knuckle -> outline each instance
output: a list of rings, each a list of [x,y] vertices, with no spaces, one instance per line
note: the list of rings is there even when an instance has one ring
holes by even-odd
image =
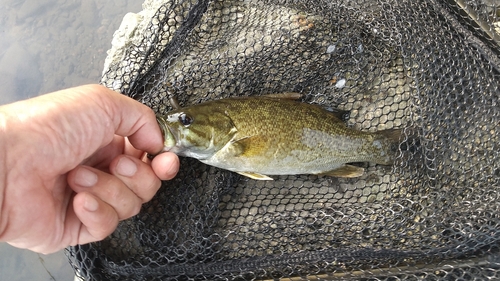
[[[118,224],[118,220],[116,216],[117,215],[109,215],[107,218],[102,220],[101,223],[98,223],[98,227],[92,228],[94,229],[89,229],[89,231],[94,238],[98,241],[105,239],[108,236],[115,230]]]
[[[144,191],[141,197],[143,203],[150,201],[154,196],[161,186],[161,182],[157,177],[153,178],[149,185],[144,188]]]
[[[121,220],[127,219],[136,215],[140,212],[142,205],[142,203],[140,199],[138,198],[134,200],[133,201],[126,209],[125,209],[120,217],[120,221]]]
[[[119,200],[122,194],[121,190],[120,186],[121,187],[123,183],[117,179],[111,179],[113,180],[109,180],[104,189],[103,192],[105,192],[105,196],[107,200],[112,201]]]

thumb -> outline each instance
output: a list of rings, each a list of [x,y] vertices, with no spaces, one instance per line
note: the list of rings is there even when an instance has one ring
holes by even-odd
[[[82,95],[86,95],[97,103],[102,109],[105,115],[111,123],[113,133],[121,136],[125,136],[129,138],[130,142],[135,148],[152,153],[156,153],[162,150],[162,135],[154,113],[150,108],[137,101],[109,89],[100,85],[87,85],[76,88]],[[106,145],[106,142],[101,144],[101,146]]]

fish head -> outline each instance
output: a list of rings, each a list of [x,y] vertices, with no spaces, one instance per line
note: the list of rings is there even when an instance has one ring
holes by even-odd
[[[231,141],[237,130],[230,118],[224,111],[208,110],[202,110],[205,108],[193,106],[195,107],[177,110],[170,112],[164,116],[157,116],[157,120],[161,128],[164,139],[164,147],[163,151],[170,151],[181,156],[190,157],[202,160],[209,158]]]

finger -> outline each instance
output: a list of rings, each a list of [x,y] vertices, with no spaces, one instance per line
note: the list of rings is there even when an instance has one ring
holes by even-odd
[[[79,244],[84,244],[96,241],[102,240],[112,233],[116,228],[119,221],[119,217],[114,208],[92,194],[88,192],[82,192],[77,194],[76,194],[73,200],[73,209],[76,216],[83,225],[79,230],[77,242]]]
[[[175,177],[179,170],[180,163],[179,159],[177,155],[171,152],[166,152],[157,155],[152,161],[151,166],[153,170],[158,177],[163,180],[169,180]]]
[[[123,154],[129,155],[135,158],[140,159],[144,156],[145,152],[134,147],[131,143],[128,137],[125,137],[124,139],[124,143]]]
[[[139,212],[142,204],[142,199],[139,197],[119,179],[112,175],[88,166],[79,166],[68,174],[68,183],[73,190],[78,193],[85,192],[92,194],[96,198],[101,200],[113,208],[118,215],[119,221],[135,215]]]
[[[131,191],[145,202],[149,201],[156,193],[161,186],[161,182],[149,165],[136,158],[125,155],[120,155],[113,160],[109,166],[110,172],[124,183]]]
[[[112,142],[98,150],[84,161],[82,164],[96,168],[105,171],[107,171],[110,163],[115,157],[123,153],[124,148],[125,144],[125,138],[121,136],[115,135]]]
[[[137,149],[131,145],[129,139],[115,134],[113,141],[104,147],[98,150],[91,156],[86,159],[82,164],[96,168],[104,171],[108,171],[109,166],[112,160],[119,155],[125,154],[130,155],[136,158],[140,158],[144,153],[143,151]]]

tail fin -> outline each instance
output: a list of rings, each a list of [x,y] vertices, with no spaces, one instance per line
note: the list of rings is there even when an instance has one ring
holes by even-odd
[[[380,153],[379,157],[374,162],[378,164],[385,165],[391,165],[394,161],[399,147],[402,130],[400,129],[388,129],[377,132],[377,136],[373,143],[373,145],[377,148]]]

